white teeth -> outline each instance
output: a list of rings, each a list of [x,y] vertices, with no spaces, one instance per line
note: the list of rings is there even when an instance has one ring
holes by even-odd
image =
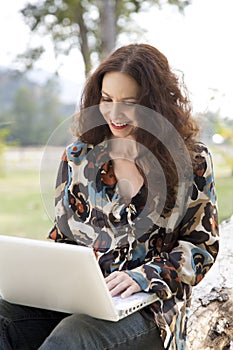
[[[126,123],[117,123],[113,121],[111,121],[112,123],[113,124],[118,127],[124,126],[128,124]]]

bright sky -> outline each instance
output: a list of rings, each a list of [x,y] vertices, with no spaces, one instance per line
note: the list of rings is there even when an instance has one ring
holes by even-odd
[[[194,111],[203,112],[209,109],[214,110],[220,109],[223,117],[233,117],[233,94],[232,90],[233,72],[232,66],[233,62],[232,42],[233,24],[232,18],[233,0],[192,0],[193,4],[186,9],[185,16],[180,14],[171,6],[163,8],[162,12],[155,8],[136,17],[137,23],[145,29],[141,42],[145,41],[155,46],[166,55],[172,67],[183,71],[186,84],[190,92],[190,97],[194,107]],[[24,51],[29,37],[29,30],[16,11],[24,5],[25,0],[9,0],[0,2],[0,65],[9,66],[14,55]],[[84,71],[80,53],[76,50],[72,54],[60,61],[61,67],[59,71],[60,75],[79,85],[83,83],[84,77]],[[38,66],[49,71],[53,71],[55,64],[50,45],[46,42],[46,54]],[[132,38],[124,37],[121,44],[132,42]],[[211,100],[212,95],[216,98]]]

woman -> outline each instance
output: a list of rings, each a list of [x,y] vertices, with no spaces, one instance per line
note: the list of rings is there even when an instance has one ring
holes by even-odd
[[[96,319],[83,315],[70,315],[12,305],[2,301],[0,307],[3,349],[13,349],[17,348],[46,350],[51,349],[161,349],[185,349],[187,315],[190,304],[192,287],[200,281],[213,264],[218,252],[218,234],[216,200],[211,158],[208,149],[196,140],[198,128],[191,116],[191,110],[184,88],[170,68],[165,56],[152,46],[143,43],[122,47],[109,56],[87,80],[81,103],[80,113],[75,116],[73,127],[78,139],[65,150],[59,169],[56,188],[56,221],[49,235],[54,241],[91,246],[94,250],[112,296],[120,294],[123,298],[142,290],[156,293],[159,299],[154,303],[116,323]]]

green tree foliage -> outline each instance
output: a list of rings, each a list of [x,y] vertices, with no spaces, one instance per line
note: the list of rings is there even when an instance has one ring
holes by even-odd
[[[50,78],[45,83],[40,85],[32,82],[23,75],[12,74],[12,72],[6,73],[2,72],[3,84],[0,83],[0,92],[7,91],[10,96],[5,95],[5,103],[2,102],[0,114],[0,154],[3,145],[7,142],[11,144],[16,144],[21,146],[38,145],[45,145],[53,132],[60,124],[74,112],[74,106],[66,105],[61,102],[59,82],[56,78]],[[63,130],[63,133],[57,133],[57,145],[63,145],[67,139],[66,130]],[[2,132],[7,129],[7,134]]]
[[[6,143],[6,139],[9,134],[9,130],[8,129],[5,125],[5,123],[0,123],[0,177],[4,172],[3,160],[3,156],[5,149]]]
[[[200,132],[201,130],[201,139],[207,144],[211,145],[214,149],[214,153],[219,155],[222,159],[222,163],[226,166],[231,170],[231,174],[233,177],[233,119],[225,117],[225,118],[221,117],[220,111],[212,112],[214,111],[207,111],[206,113],[197,117],[198,122],[201,127]],[[221,136],[221,140],[218,144],[214,139],[214,135]]]
[[[224,139],[226,141],[224,142],[233,146],[233,119],[227,118],[223,118],[218,124],[217,133],[219,133]]]
[[[32,144],[35,139],[35,135],[37,127],[36,126],[37,122],[33,120],[37,114],[37,108],[35,95],[27,86],[23,86],[17,91],[15,99],[14,108],[12,112],[15,117],[12,126],[12,132],[11,136],[15,139],[18,140],[21,145],[28,145]]]
[[[118,36],[123,32],[127,32],[128,24],[132,21],[131,14],[140,12],[147,6],[156,6],[161,7],[165,4],[176,5],[181,13],[192,0],[130,0],[39,0],[31,5],[30,1],[21,11],[24,19],[29,26],[33,34],[45,35],[49,35],[53,43],[55,54],[67,54],[74,48],[78,48],[81,52],[85,65],[86,74],[91,70],[93,62],[93,57],[97,56],[98,60],[110,52],[115,46]],[[43,45],[29,48],[27,52],[20,56],[21,64],[23,59],[26,68],[31,67],[36,60],[40,57],[44,50]]]
[[[223,143],[226,145],[233,145],[233,119],[225,117],[225,118],[221,116],[221,114],[220,110],[219,110],[215,112],[208,110],[205,114],[199,115],[197,117],[198,122],[200,126],[201,136],[202,139],[209,143],[213,142],[212,138],[214,134],[220,134],[223,139]]]
[[[50,135],[64,118],[61,114],[61,104],[57,93],[56,82],[52,80],[48,80],[45,86],[42,88],[38,86],[34,89],[32,89],[26,85],[19,88],[16,94],[12,112],[15,121],[12,123],[11,136],[13,139],[18,141],[20,145],[24,146],[31,145],[41,145],[46,143]]]

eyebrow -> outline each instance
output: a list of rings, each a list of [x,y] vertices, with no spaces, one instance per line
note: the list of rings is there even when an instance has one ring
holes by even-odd
[[[134,99],[132,100],[136,100],[138,99],[134,96],[128,96],[130,97],[125,97],[121,100],[125,101],[123,100],[129,100]],[[104,94],[110,98],[112,98],[110,95],[102,90],[101,93]]]

